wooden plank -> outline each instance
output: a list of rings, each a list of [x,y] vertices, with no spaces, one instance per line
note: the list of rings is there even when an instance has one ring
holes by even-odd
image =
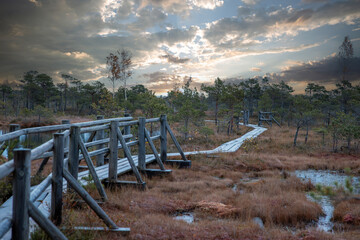
[[[159,122],[160,120],[160,118],[152,118],[150,119],[146,119],[146,123],[148,123]]]
[[[109,124],[105,124],[105,125],[96,126],[84,128],[81,128],[81,133],[84,133],[97,131],[109,129],[110,124],[109,126]]]

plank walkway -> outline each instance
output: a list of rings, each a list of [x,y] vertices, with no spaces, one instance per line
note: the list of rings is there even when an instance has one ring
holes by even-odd
[[[198,151],[184,152],[185,155],[206,154],[224,153],[228,153],[237,151],[241,146],[246,139],[254,138],[258,136],[262,133],[268,129],[255,125],[249,124],[246,125],[255,129],[251,131],[238,138],[223,144],[220,146],[212,150],[206,150]],[[36,204],[41,212],[47,217],[51,216],[50,215],[51,191],[51,187],[48,187],[41,196],[37,199]],[[12,197],[0,206],[0,225],[11,224],[12,212]],[[126,157],[118,160],[118,175],[131,171],[131,167]],[[108,164],[103,165],[95,168],[99,178],[101,180],[108,178]],[[81,179],[89,175],[89,171],[88,170],[79,172],[78,179],[82,184],[86,185],[88,181]],[[146,155],[146,162],[147,164],[151,163],[155,161],[154,155]],[[11,239],[11,228],[3,238],[4,239]],[[180,156],[180,153],[168,153],[167,156]],[[133,155],[133,159],[136,165],[138,165],[138,157]],[[65,190],[67,186],[65,179],[63,183]],[[32,228],[36,224],[31,221]]]

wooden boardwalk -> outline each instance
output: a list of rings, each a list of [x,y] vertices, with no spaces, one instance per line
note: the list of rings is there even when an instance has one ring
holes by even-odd
[[[229,152],[234,152],[238,150],[246,139],[254,138],[262,133],[268,129],[254,125],[250,124],[246,126],[249,126],[255,128],[241,137],[223,144],[220,146],[212,150],[205,150],[199,151],[185,152],[184,151],[185,155],[206,154],[224,153]],[[51,185],[37,199],[35,204],[45,217],[50,217],[51,190]],[[5,227],[11,223],[12,215],[12,198],[9,198],[0,208],[0,227]],[[118,159],[117,170],[118,175],[123,174],[132,170],[127,158]],[[100,180],[108,179],[108,172],[109,164],[106,164],[95,168],[98,176]],[[87,181],[82,179],[89,176],[89,171],[87,170],[78,173],[78,180],[83,184],[87,184]],[[145,160],[147,164],[151,163],[155,161],[155,155],[146,155],[146,160]],[[11,239],[11,230],[5,234],[2,239]],[[180,156],[180,153],[168,153],[167,156]],[[133,155],[133,159],[136,165],[138,165],[138,157]],[[66,181],[63,179],[63,188],[66,189],[67,185]],[[35,227],[35,223],[31,221],[31,227]],[[36,186],[32,188],[33,190]]]
[[[184,151],[185,155],[206,154],[225,153],[236,152],[241,146],[246,139],[256,138],[258,136],[262,133],[267,130],[266,128],[251,124],[245,125],[253,128],[255,129],[245,134],[239,138],[233,140],[225,143],[216,148],[212,150],[203,150],[197,151],[185,152]],[[168,153],[168,156],[177,156],[180,154],[178,153]]]

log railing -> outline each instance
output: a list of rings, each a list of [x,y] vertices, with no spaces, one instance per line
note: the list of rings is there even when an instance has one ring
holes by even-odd
[[[57,227],[62,221],[62,214],[63,194],[66,189],[77,193],[107,225],[107,230],[125,232],[131,229],[118,227],[109,217],[92,197],[85,190],[78,181],[80,165],[81,160],[85,160],[86,166],[103,201],[108,200],[104,186],[136,185],[142,189],[147,188],[141,174],[157,174],[170,173],[170,170],[165,169],[164,163],[177,164],[181,166],[190,166],[191,162],[187,160],[167,121],[166,114],[160,117],[148,119],[142,118],[135,120],[129,116],[120,118],[106,119],[99,115],[96,121],[72,124],[67,120],[63,120],[61,125],[57,125],[23,129],[15,128],[14,131],[0,136],[0,143],[18,138],[22,135],[36,133],[55,132],[52,139],[33,149],[18,148],[14,150],[14,158],[0,165],[0,180],[13,173],[13,190],[12,205],[8,204],[0,210],[0,239],[9,238],[10,228],[13,239],[29,239],[29,216],[53,239],[67,239]],[[45,178],[42,182],[30,190],[31,162],[37,159],[43,159],[37,174],[42,171],[52,157],[52,173]],[[42,213],[34,203],[50,188],[51,201],[49,201],[50,209],[49,215]],[[173,141],[183,160],[167,160],[167,137],[168,133]],[[146,128],[147,123],[153,124],[160,121],[160,135],[152,136]],[[125,171],[133,171],[137,181],[121,181],[116,178]],[[145,166],[150,162],[155,162],[160,169],[149,169]],[[138,146],[137,155],[132,155],[130,146]],[[131,135],[131,128],[137,124],[137,136]],[[90,137],[85,141],[81,138],[81,133],[90,133]],[[154,141],[160,139],[160,154],[156,149]],[[152,153],[150,157],[146,153],[146,143],[148,143]],[[124,152],[125,159],[119,159],[119,149]],[[124,166],[130,167],[118,170],[119,165]],[[68,187],[63,183],[65,178]],[[108,157],[108,164],[104,163]]]

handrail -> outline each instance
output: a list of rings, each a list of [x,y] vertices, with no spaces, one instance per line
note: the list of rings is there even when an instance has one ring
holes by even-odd
[[[165,169],[163,163],[166,159],[166,134],[170,134],[184,161],[188,162],[181,148],[167,123],[166,116],[162,114],[161,118],[153,118],[149,119],[141,118],[135,120],[131,117],[104,119],[88,122],[71,124],[63,121],[64,124],[23,129],[0,136],[0,142],[5,141],[31,133],[63,131],[55,134],[54,138],[33,149],[16,148],[13,159],[0,166],[0,180],[13,172],[18,172],[20,168],[29,169],[32,160],[43,158],[39,171],[48,161],[51,156],[53,160],[52,173],[48,176],[30,192],[27,190],[25,197],[15,199],[12,208],[13,218],[1,218],[0,237],[1,239],[12,225],[12,235],[16,237],[18,232],[26,236],[25,232],[20,229],[21,224],[28,228],[28,218],[32,217],[50,236],[64,236],[60,239],[67,239],[55,226],[61,223],[62,192],[64,187],[62,178],[65,178],[68,186],[75,190],[105,223],[111,231],[129,231],[129,228],[119,228],[97,204],[89,194],[83,190],[77,181],[78,177],[79,161],[85,159],[91,175],[102,198],[106,200],[106,194],[100,182],[100,176],[104,179],[104,174],[100,175],[95,169],[92,157],[97,156],[96,161],[98,167],[104,165],[104,157],[109,156],[108,175],[106,184],[134,184],[145,189],[146,185],[139,173],[151,173],[157,169],[147,169],[145,165],[153,161],[146,156],[145,143],[149,144],[162,173],[168,173],[172,171]],[[122,149],[132,170],[136,177],[137,182],[118,181],[116,177],[118,173],[118,149]],[[51,204],[51,221],[47,219],[47,213],[41,213],[32,203],[47,191],[52,182],[51,193],[55,200]],[[145,127],[145,123],[152,123],[160,121],[161,135],[151,136]],[[30,184],[30,170],[24,179],[16,177],[16,186]],[[133,136],[130,130],[130,125],[137,125],[138,136],[130,141]],[[139,145],[137,158],[131,155],[130,146]],[[161,149],[161,154],[158,153],[152,141],[160,139]],[[92,132],[87,143],[83,140],[80,133]],[[16,206],[29,210],[23,217],[17,216],[20,211]],[[110,135],[107,139],[104,134],[105,130],[109,130]],[[48,195],[43,197],[44,203],[49,203]],[[14,196],[19,192],[21,188],[17,187],[14,191]],[[54,216],[61,216],[54,223]],[[102,163],[98,164],[99,157],[103,159]],[[57,234],[51,231],[57,229]],[[17,224],[10,224],[16,220]],[[76,169],[75,173],[69,170]],[[97,146],[95,150],[90,147]],[[129,170],[119,170],[123,172]]]
[[[87,127],[95,125],[97,125],[109,123],[112,121],[126,121],[133,120],[133,118],[131,117],[123,117],[121,118],[114,118],[101,120],[97,120],[88,122],[69,124],[65,124],[46,126],[37,127],[22,129],[9,133],[2,135],[0,135],[0,142],[6,141],[9,140],[25,135],[29,134],[46,132],[64,130],[68,129],[72,126]]]

